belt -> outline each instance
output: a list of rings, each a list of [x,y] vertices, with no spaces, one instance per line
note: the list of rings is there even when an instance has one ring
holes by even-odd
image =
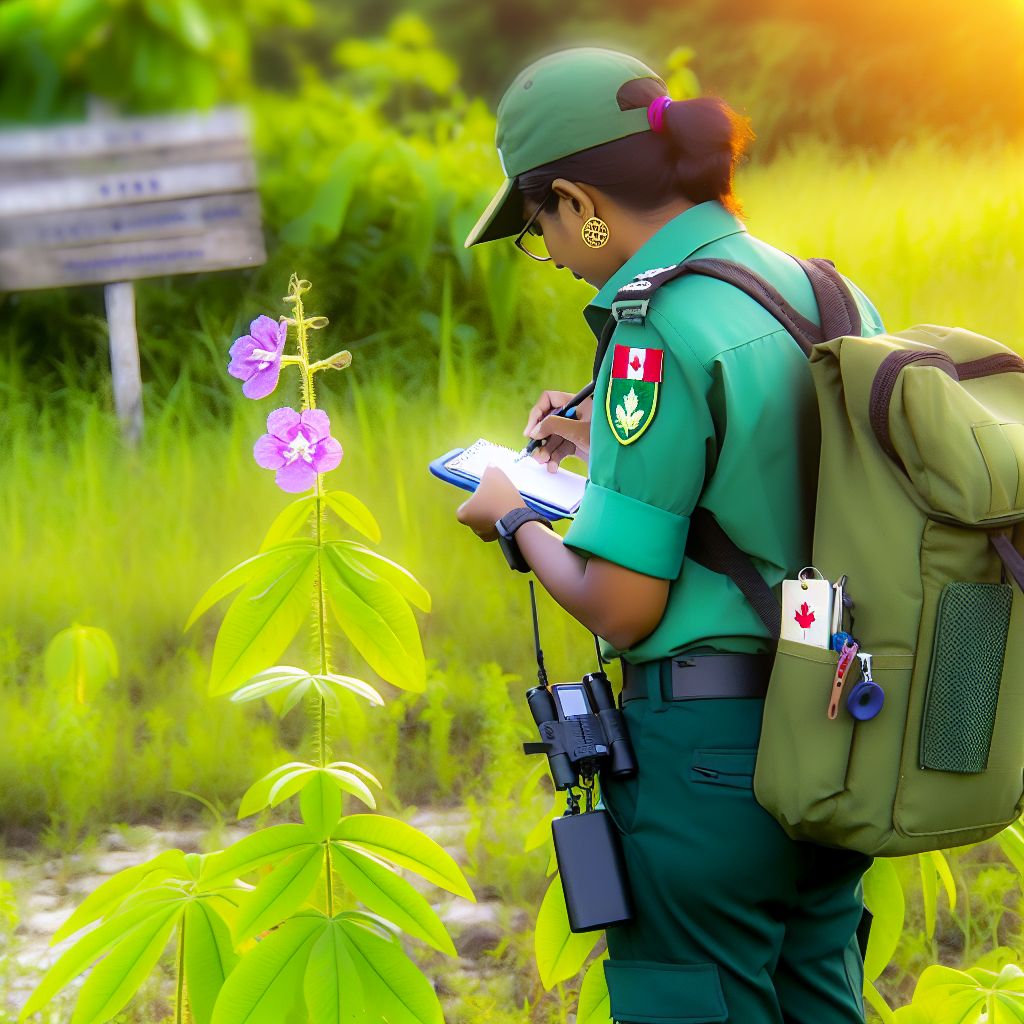
[[[635,665],[622,660],[623,687],[621,701],[649,698],[648,683],[652,672],[656,672],[661,684],[662,699],[677,700],[726,697],[763,698],[766,694],[774,658],[773,654],[722,653],[718,654],[684,655]]]

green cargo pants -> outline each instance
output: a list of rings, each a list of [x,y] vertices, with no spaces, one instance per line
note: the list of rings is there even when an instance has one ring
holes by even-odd
[[[757,698],[704,698],[665,702],[659,679],[648,679],[649,698],[626,701],[622,708],[639,767],[634,779],[605,781],[602,801],[620,831],[635,915],[629,924],[607,929],[609,956],[605,966],[614,1021],[641,1024],[688,1024],[864,1024],[863,963],[856,933],[863,911],[862,875],[873,861],[868,855],[790,839],[775,819],[755,801],[752,780],[764,701]]]

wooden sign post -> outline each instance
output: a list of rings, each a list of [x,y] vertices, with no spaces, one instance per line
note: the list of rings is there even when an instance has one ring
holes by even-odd
[[[132,280],[139,278],[254,266],[266,261],[247,114],[241,108],[218,108],[209,113],[136,118],[96,118],[84,123],[0,133],[0,291],[10,291],[104,283],[115,406],[126,442],[137,443],[142,433],[142,393]]]

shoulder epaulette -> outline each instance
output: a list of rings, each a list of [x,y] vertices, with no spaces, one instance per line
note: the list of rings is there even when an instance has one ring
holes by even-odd
[[[616,322],[644,323],[650,299],[661,283],[669,278],[655,280],[656,276],[666,271],[676,269],[674,265],[669,267],[662,267],[650,269],[637,274],[631,281],[620,288],[611,304],[611,314]]]

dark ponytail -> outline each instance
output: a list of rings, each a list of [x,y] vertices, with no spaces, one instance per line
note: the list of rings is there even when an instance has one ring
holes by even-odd
[[[742,205],[733,190],[735,169],[755,136],[748,118],[738,114],[719,96],[709,95],[687,100],[675,100],[663,110],[662,132],[641,132],[573,154],[518,175],[518,186],[523,195],[539,203],[556,177],[591,184],[628,209],[640,212],[657,210],[680,196],[695,204],[717,199],[734,215],[743,217]],[[654,98],[668,94],[664,82],[655,78],[639,78],[625,83],[618,91],[617,98],[620,109],[646,108]],[[557,206],[558,196],[551,196],[546,210],[553,211]]]

